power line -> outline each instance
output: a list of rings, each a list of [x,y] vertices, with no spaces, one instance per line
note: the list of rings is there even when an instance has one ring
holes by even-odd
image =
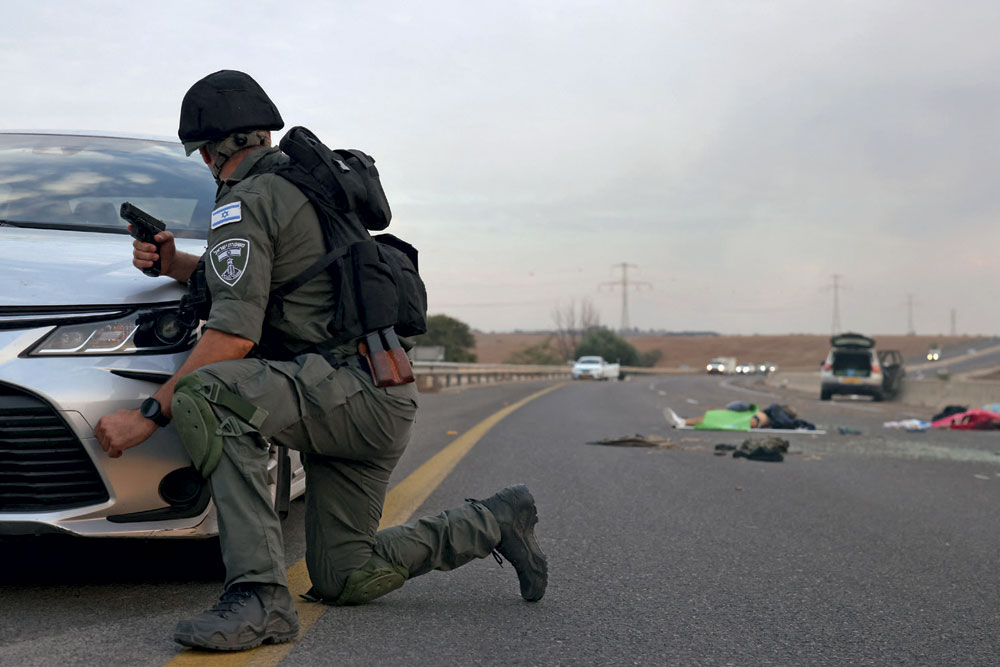
[[[644,281],[629,281],[628,272],[628,268],[638,268],[638,266],[624,262],[618,264],[612,265],[612,268],[620,268],[622,272],[621,280],[602,283],[599,286],[621,287],[622,293],[621,332],[624,332],[631,328],[630,326],[628,306],[628,291],[631,286],[638,290],[644,287],[652,288],[651,283]]]

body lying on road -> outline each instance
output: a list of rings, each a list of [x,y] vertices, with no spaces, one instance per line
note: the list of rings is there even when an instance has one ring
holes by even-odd
[[[683,429],[726,431],[744,431],[765,429],[785,432],[790,431],[807,431],[820,434],[812,423],[799,419],[795,410],[788,405],[772,404],[767,408],[760,410],[756,404],[743,402],[734,402],[721,409],[708,410],[701,416],[684,419],[679,416],[670,408],[665,408],[665,416],[674,428]]]

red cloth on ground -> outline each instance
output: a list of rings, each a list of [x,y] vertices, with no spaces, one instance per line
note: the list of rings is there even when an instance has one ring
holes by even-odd
[[[972,409],[967,411],[947,416],[932,423],[932,428],[947,428],[959,430],[981,430],[992,429],[1000,427],[1000,414],[995,413],[980,409]]]

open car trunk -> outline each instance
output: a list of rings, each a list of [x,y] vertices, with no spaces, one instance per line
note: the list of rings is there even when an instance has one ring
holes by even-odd
[[[868,377],[871,373],[871,354],[867,349],[854,351],[852,350],[838,350],[834,352],[832,365],[834,376],[859,377]]]

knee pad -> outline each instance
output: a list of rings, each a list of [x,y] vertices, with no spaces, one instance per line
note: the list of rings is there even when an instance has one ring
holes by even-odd
[[[206,479],[211,475],[221,457],[224,437],[256,433],[268,415],[267,411],[255,406],[217,381],[205,381],[195,372],[181,378],[175,386],[174,394],[171,404],[174,419],[183,444],[195,466]],[[221,421],[216,406],[224,408]]]
[[[170,404],[181,440],[195,466],[206,480],[222,457],[222,438],[229,436],[236,436],[248,433],[256,433],[267,417],[267,411],[254,405],[216,380],[205,381],[194,372],[181,378],[174,387],[174,397]],[[215,405],[224,408],[221,421]]]
[[[183,445],[195,466],[206,480],[211,474],[217,465],[222,453],[222,438],[218,433],[220,422],[212,407],[202,391],[204,384],[196,374],[188,374],[176,383],[171,403],[173,419]]]
[[[323,598],[319,596],[312,590],[304,597],[337,606],[360,605],[387,594],[401,587],[408,577],[408,571],[400,566],[395,566],[373,554],[370,559],[361,567],[350,574],[340,595],[335,599]]]

